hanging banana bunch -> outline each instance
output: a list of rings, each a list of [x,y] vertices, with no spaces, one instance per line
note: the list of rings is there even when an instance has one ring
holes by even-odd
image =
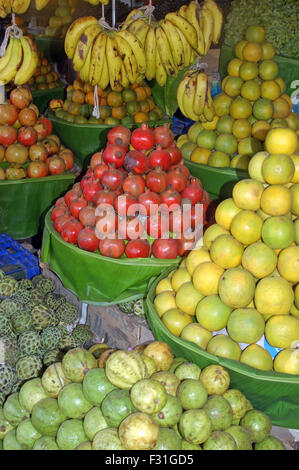
[[[7,18],[5,17],[12,13],[20,15],[24,14],[28,9],[30,5],[31,0],[0,0],[0,17],[3,18]],[[41,10],[48,4],[49,0],[34,0],[34,3],[35,7],[38,11]]]

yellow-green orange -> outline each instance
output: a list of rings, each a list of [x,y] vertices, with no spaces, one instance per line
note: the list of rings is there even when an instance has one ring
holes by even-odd
[[[230,168],[234,168],[244,170],[248,170],[248,166],[250,161],[250,156],[248,155],[235,155],[231,160],[230,164]]]
[[[223,334],[219,334],[214,336],[209,342],[207,348],[207,352],[208,352],[217,356],[223,357],[231,359],[238,361],[241,355],[241,349],[238,343],[233,340],[228,336]]]
[[[242,97],[245,98],[250,101],[253,102],[259,99],[261,95],[261,91],[259,82],[255,79],[251,80],[248,80],[244,82],[241,88],[240,92]]]
[[[299,375],[299,349],[289,348],[281,350],[275,357],[274,362],[274,370],[277,372],[290,374]]]
[[[291,210],[292,214],[298,217],[299,217],[299,183],[295,183],[297,184],[293,184],[290,189],[292,197],[292,201]]]
[[[180,335],[180,337],[184,339],[192,342],[196,344],[200,347],[204,349],[206,349],[207,346],[209,342],[212,337],[212,333],[197,323],[191,323],[186,326],[185,326]]]
[[[265,244],[261,242],[257,242],[248,246],[245,250],[242,257],[242,263],[243,267],[247,270],[256,278],[260,279],[271,275],[275,269],[277,264],[277,258],[276,254],[273,249],[272,249]]]
[[[277,78],[279,74],[279,67],[277,63],[275,61],[271,60],[263,60],[259,65],[259,75],[262,80],[273,80]]]
[[[288,214],[291,210],[292,199],[291,195],[291,191],[283,185],[271,185],[264,189],[263,193],[261,197],[261,209],[267,214],[273,216],[279,216]]]
[[[214,224],[209,227],[208,227],[204,233],[203,240],[204,246],[208,248],[208,250],[211,246],[211,243],[220,235],[225,234],[229,234],[229,231],[217,224]]]
[[[175,299],[177,307],[181,310],[189,315],[195,315],[196,307],[198,303],[204,296],[199,292],[197,288],[195,288],[192,282],[187,282],[180,287],[176,294],[176,298]]]
[[[250,160],[248,168],[248,172],[251,178],[261,182],[264,183],[265,181],[262,174],[262,166],[264,161],[269,155],[267,152],[263,151],[256,153]]]
[[[239,77],[239,71],[240,67],[242,64],[242,60],[236,57],[232,59],[231,59],[227,67],[227,72],[230,77]]]
[[[256,25],[252,25],[248,27],[246,31],[246,40],[249,41],[260,43],[263,43],[265,38],[265,30],[262,26]]]
[[[298,284],[295,289],[295,304],[298,309],[299,309],[299,284]]]
[[[196,318],[198,323],[203,327],[211,332],[215,331],[219,331],[226,327],[228,319],[231,313],[232,308],[224,304],[221,300],[218,295],[211,295],[202,299],[198,304],[196,310]]]
[[[235,184],[232,194],[233,200],[237,207],[241,209],[247,210],[254,211],[258,210],[260,208],[260,204],[261,198],[264,188],[263,184],[261,182],[253,180],[248,178],[249,179],[244,179]]]
[[[247,62],[243,62],[239,69],[239,75],[242,80],[245,81],[253,80],[257,78],[259,73],[259,68],[257,64],[255,63],[249,62],[245,61]]]
[[[237,139],[236,139],[235,135],[223,133],[225,134],[219,134],[215,142],[215,147],[216,151],[224,152],[227,154],[233,154],[237,151],[238,145]]]
[[[299,283],[299,246],[290,246],[290,247],[283,249],[279,254],[277,268],[281,276],[291,283]]]
[[[192,323],[192,317],[187,314],[183,312],[178,309],[171,309],[164,313],[162,317],[162,321],[167,328],[176,336],[180,336],[181,333],[185,326],[191,323]]]
[[[230,163],[230,159],[229,155],[224,152],[218,151],[214,151],[216,152],[212,152],[208,159],[208,160],[207,164],[212,167],[219,168],[229,167]]]
[[[275,55],[275,49],[272,43],[264,41],[261,45],[262,49],[262,60],[272,60]]]
[[[193,249],[188,255],[186,259],[186,266],[189,273],[192,276],[196,267],[202,262],[211,261],[208,248],[204,247],[202,247],[198,249],[197,248]]]
[[[166,311],[176,307],[175,296],[174,292],[169,291],[165,291],[157,295],[154,300],[154,305],[157,312],[160,318],[162,317],[162,316]]]
[[[259,120],[254,123],[252,127],[252,137],[261,141],[264,142],[268,133],[271,129],[271,127],[270,123],[264,120]]]
[[[243,55],[242,53],[243,49],[247,43],[248,41],[244,39],[239,41],[235,44],[234,53],[235,51],[235,56],[241,60],[243,60]]]
[[[295,171],[295,166],[293,161],[291,157],[285,154],[273,154],[264,160],[262,167],[262,174],[265,181],[269,184],[286,184],[292,181]]]
[[[156,287],[156,292],[155,290],[156,295],[166,291],[170,291],[174,290],[172,288],[171,281],[169,278],[165,278],[161,280],[160,280]]]
[[[245,61],[254,62],[258,62],[262,59],[263,51],[261,45],[255,42],[251,42],[249,41],[244,47],[242,51],[242,54]]]
[[[276,316],[272,316],[267,322],[265,328],[265,335],[268,342],[271,346],[278,348],[286,348],[297,347],[299,340],[299,320],[291,315],[278,315]]]
[[[239,119],[235,120],[232,128],[232,132],[234,136],[238,139],[242,139],[250,136],[252,131],[251,126],[248,120],[246,119]],[[238,147],[236,143],[236,151]]]
[[[265,322],[263,317],[256,309],[252,308],[241,308],[233,311],[228,319],[227,328],[228,333],[233,340],[240,343],[252,344],[257,342],[263,335],[265,326]]]
[[[242,211],[241,210],[241,209],[237,207],[232,198],[228,198],[224,200],[216,207],[215,217],[216,223],[226,230],[229,231],[230,229],[231,223],[235,215]]]
[[[230,105],[231,105],[233,99],[227,95],[223,92],[217,95],[216,95],[213,101],[214,106],[216,114],[220,117],[229,114]]]
[[[171,286],[173,290],[177,292],[182,285],[187,282],[190,282],[191,280],[191,276],[186,268],[181,268],[177,270],[176,270],[173,275],[171,279]]]
[[[203,131],[203,127],[202,127],[201,123],[198,122],[194,124],[190,126],[190,127],[188,130],[187,136],[189,140],[193,143],[196,143],[198,135]]]
[[[202,131],[201,131],[197,138],[197,145],[200,147],[206,148],[210,150],[214,149],[217,136],[216,132],[211,130],[204,130]]]
[[[252,137],[247,137],[239,140],[238,147],[238,153],[242,155],[253,155],[262,150],[262,145],[260,141]]]
[[[234,97],[239,95],[243,82],[243,80],[239,77],[228,77],[228,78],[225,82],[223,89],[224,92],[229,96]]]
[[[234,123],[234,119],[229,115],[228,114],[219,118],[216,129],[220,134],[224,133],[231,134],[232,132],[232,128]]]
[[[184,158],[190,161],[193,150],[197,147],[196,144],[190,141],[184,143],[181,148],[180,150],[181,150],[183,158]]]
[[[260,280],[257,284],[254,297],[255,306],[260,313],[264,315],[285,315],[289,314],[292,305],[294,301],[294,293],[291,284],[285,279],[281,277],[276,277],[267,277]]]
[[[244,250],[243,246],[240,242],[230,235],[223,234],[219,236],[212,242],[210,250],[210,255],[213,262],[225,269],[236,267],[240,265],[241,263],[243,251]]]
[[[226,270],[221,277],[219,282],[219,286],[218,290],[220,299],[227,305],[235,309],[247,307],[254,297],[255,286],[255,282],[254,278],[250,272],[246,270],[242,267],[237,267]]]
[[[268,120],[272,118],[274,110],[273,104],[270,99],[260,98],[254,103],[252,111],[254,116],[257,120]]]
[[[274,80],[269,80],[267,81],[263,81],[261,84],[261,97],[264,98],[274,101],[276,99],[281,95],[281,89],[279,84]]]
[[[249,117],[252,113],[252,106],[249,100],[246,99],[240,96],[236,98],[235,98],[232,103],[229,110],[231,116],[235,119],[248,119]]]
[[[298,142],[298,139],[295,131],[291,129],[287,128],[276,128],[269,131],[265,141],[265,150],[271,154],[281,154],[292,155],[296,150]]]
[[[244,349],[241,354],[240,361],[241,362],[257,369],[267,371],[271,371],[273,368],[273,363],[272,358],[269,352],[260,346],[256,344],[251,344]]]
[[[295,172],[293,177],[291,181],[293,183],[299,183],[299,153],[294,153],[296,154],[291,155],[291,157],[293,161],[295,168]]]
[[[271,216],[264,221],[262,229],[262,239],[267,245],[273,249],[278,250],[286,248],[292,244],[295,240],[295,226],[292,221],[288,216]]]
[[[233,218],[230,229],[232,235],[239,241],[246,246],[256,242],[260,239],[262,234],[263,220],[259,215],[252,211],[242,210]]]
[[[204,296],[216,294],[218,293],[218,289],[219,281],[224,271],[223,268],[212,262],[204,262],[199,265],[195,270],[193,276],[193,283],[195,288]]]

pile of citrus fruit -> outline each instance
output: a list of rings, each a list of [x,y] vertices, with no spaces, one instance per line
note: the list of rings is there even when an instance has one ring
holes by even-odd
[[[214,97],[213,103],[215,111],[215,116],[212,122],[197,122],[190,127],[187,135],[182,135],[177,142],[185,158],[201,164],[206,164],[213,167],[229,167],[247,170],[250,159],[254,154],[264,149],[264,142],[269,131],[274,128],[290,128],[299,134],[299,116],[292,111],[293,105],[289,96],[285,93],[286,85],[284,81],[279,75],[279,67],[274,59],[275,51],[273,45],[265,40],[265,29],[259,26],[250,26],[246,32],[246,38],[237,43],[234,50],[235,56],[228,64],[227,70],[228,74],[222,82],[222,92]]]
[[[251,158],[248,169],[250,178],[239,181],[233,188],[232,197],[221,202],[215,212],[215,223],[206,229],[202,239],[176,270],[158,283],[154,302],[156,310],[162,321],[174,335],[193,342],[210,353],[242,362],[255,368],[299,375],[299,182],[299,155],[292,157],[297,145],[297,135],[293,129],[277,128],[269,132],[265,141],[265,151],[258,153]],[[277,350],[273,360],[267,348],[267,343]]]
[[[37,67],[34,74],[28,83],[32,90],[41,90],[55,88],[59,86],[60,82],[57,74],[49,63],[42,50],[38,51],[39,58]]]
[[[93,123],[98,124],[105,124],[113,126],[121,124],[125,126],[129,126],[138,123],[153,121],[158,121],[164,117],[164,111],[156,105],[151,94],[151,89],[146,83],[134,84],[130,88],[120,89],[116,91],[111,90],[110,86],[103,90],[98,87],[98,98],[100,114],[100,118],[98,119],[92,115],[94,107],[94,87],[78,78],[67,89],[66,101],[52,100],[49,107],[55,112],[56,116],[69,122],[73,122],[79,124]]]

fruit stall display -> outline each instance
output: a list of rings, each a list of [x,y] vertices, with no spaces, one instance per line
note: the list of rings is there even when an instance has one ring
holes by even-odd
[[[194,229],[206,224],[208,216],[209,196],[198,179],[192,177],[183,162],[181,153],[174,143],[174,136],[167,123],[153,129],[144,123],[140,128],[131,131],[123,126],[116,126],[107,133],[108,142],[105,148],[91,157],[89,170],[77,184],[55,203],[55,207],[47,214],[42,251],[43,260],[50,263],[51,267],[64,281],[65,285],[75,292],[81,300],[96,302],[116,302],[121,298],[125,299],[137,294],[144,295],[146,283],[164,267],[175,263],[191,248]],[[65,252],[72,253],[71,257],[77,265],[80,256],[80,269],[73,270],[72,262],[65,264]],[[199,203],[203,204],[203,214],[197,212],[194,206]],[[85,283],[81,282],[85,272],[90,274],[89,280]],[[183,205],[189,207],[190,218],[184,212]],[[111,278],[116,280],[111,284]]]
[[[222,82],[222,92],[214,97],[211,103],[212,112],[209,117],[206,111],[204,115],[193,115],[197,104],[195,97],[199,94],[204,102],[206,83],[201,77],[203,73],[197,74],[195,81],[186,74],[190,90],[184,86],[184,77],[181,83],[183,87],[178,89],[180,109],[185,110],[185,115],[193,118],[197,122],[191,126],[187,134],[180,137],[180,144],[184,158],[196,163],[216,168],[228,168],[247,171],[250,159],[255,153],[264,150],[264,142],[268,132],[273,128],[279,127],[292,128],[299,134],[299,116],[293,111],[293,103],[286,91],[286,82],[280,75],[280,71],[275,58],[275,50],[272,44],[268,42],[263,28],[258,26],[248,27],[244,38],[235,44],[234,56],[227,65],[227,74]],[[188,104],[187,91],[191,96],[192,114]],[[194,83],[192,90],[190,83]]]
[[[161,322],[169,331],[168,338],[182,354],[186,345],[185,340],[197,344],[198,361],[216,361],[215,357],[229,359],[232,369],[245,376],[247,369],[233,364],[237,361],[250,367],[249,375],[257,374],[253,369],[263,371],[259,377],[262,382],[263,391],[259,388],[261,405],[273,413],[277,422],[295,424],[298,419],[299,405],[298,398],[293,395],[299,383],[298,354],[299,328],[299,224],[299,184],[298,161],[291,158],[297,145],[297,135],[292,129],[277,129],[270,130],[266,138],[265,145],[268,152],[261,152],[252,157],[249,167],[250,178],[237,182],[233,189],[231,198],[222,201],[216,208],[215,217],[216,223],[208,227],[198,245],[190,252],[177,269],[159,281],[155,288],[154,299],[152,289],[148,304],[150,310],[148,319],[157,338],[165,337],[165,333],[160,332]],[[280,398],[284,385],[285,389],[283,395],[287,397],[283,407]],[[196,356],[194,347],[192,357]],[[292,408],[293,418],[289,416]]]
[[[0,410],[0,443],[3,450],[200,450],[286,450],[283,442],[271,434],[272,422],[267,414],[254,407],[243,393],[230,386],[230,376],[227,370],[220,366],[209,366],[202,369],[194,363],[174,357],[172,350],[166,343],[154,341],[146,345],[139,345],[133,350],[105,350],[99,355],[100,349],[95,349],[99,356],[83,348],[70,349],[61,360],[49,365],[40,376],[25,381],[18,392],[10,393]],[[7,383],[11,378],[11,372],[2,370],[1,383]]]
[[[41,214],[51,205],[52,201],[65,192],[75,179],[74,153],[62,145],[58,136],[53,133],[51,121],[40,114],[37,107],[32,101],[32,95],[28,87],[20,86],[11,91],[9,100],[0,105],[0,192],[1,209],[0,220],[0,231],[8,234],[18,239],[33,236],[38,232]]]

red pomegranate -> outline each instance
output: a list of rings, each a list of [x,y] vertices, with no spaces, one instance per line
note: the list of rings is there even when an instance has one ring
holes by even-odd
[[[69,221],[64,224],[61,230],[61,236],[65,242],[73,244],[77,244],[79,232],[83,229],[83,226],[78,220],[74,219]]]
[[[57,155],[53,155],[53,156],[47,158],[46,162],[48,169],[49,174],[52,175],[58,175],[64,173],[66,166],[65,168],[65,163],[63,159]]]
[[[68,191],[67,191],[64,197],[64,200],[67,206],[70,207],[70,205],[73,200],[78,198],[78,192],[73,189],[72,189]]]
[[[93,154],[90,160],[90,164],[89,162],[90,167],[92,170],[98,165],[102,163],[103,163],[103,152],[100,151]]]
[[[137,198],[145,191],[145,181],[143,177],[139,175],[129,174],[125,179],[122,184],[122,188],[124,192],[128,193]]]
[[[196,204],[200,202],[201,202],[203,195],[203,189],[199,181],[195,178],[191,178],[191,179],[190,183],[186,186],[181,195],[183,199],[184,198],[187,198],[191,200],[192,204]]]
[[[57,219],[55,218],[68,214],[69,212],[69,211],[67,207],[62,205],[59,205],[54,207],[51,213],[51,218],[53,222]]]
[[[170,155],[167,151],[162,149],[162,148],[159,144],[156,149],[152,151],[149,155],[149,163],[151,168],[161,167],[164,171],[168,170],[171,164],[171,160]]]
[[[173,189],[179,192],[183,191],[187,185],[188,181],[188,179],[184,173],[180,168],[177,168],[173,170],[170,170],[167,174],[168,185]]]
[[[72,220],[74,221],[77,219],[74,219],[72,215],[70,213],[66,213],[65,215],[60,216],[55,219],[54,223],[54,227],[57,232],[60,233],[64,225],[65,224],[70,221]]]
[[[30,178],[39,178],[48,176],[48,170],[47,165],[45,162],[39,161],[31,161],[28,166],[27,169],[27,176]]]
[[[68,149],[66,149],[59,152],[58,156],[64,160],[65,166],[65,170],[68,171],[72,169],[74,165],[74,155],[72,151]]]
[[[144,209],[143,211],[140,207],[140,213],[146,215],[154,215],[158,210],[161,203],[161,197],[156,193],[149,190],[147,190],[139,196],[138,201],[138,202]]]
[[[80,197],[78,198],[73,200],[70,204],[69,210],[74,217],[78,219],[81,209],[87,206],[87,202],[85,198],[84,197]]]
[[[5,125],[0,125],[0,144],[4,146],[8,146],[12,144],[16,141],[17,137],[17,132],[15,128],[11,126]]]
[[[17,121],[18,117],[18,112],[17,108],[13,105],[8,103],[2,103],[4,104],[0,104],[0,124],[3,125],[9,125],[11,126]]]
[[[171,189],[169,189],[161,193],[161,203],[166,205],[168,209],[173,211],[177,210],[180,205],[181,201],[181,196],[179,192],[175,190]]]
[[[30,146],[36,143],[37,141],[37,134],[34,128],[29,126],[23,126],[18,129],[17,138],[18,142],[25,146]]]
[[[173,143],[174,139],[174,135],[172,131],[170,130],[169,125],[170,124],[166,123],[161,126],[155,128],[154,131],[155,145],[159,145],[163,148],[167,148],[168,147]]]
[[[132,172],[139,175],[143,174],[147,172],[149,168],[149,163],[148,159],[146,155],[143,151],[131,150],[126,155],[124,161],[124,167],[127,172]]]
[[[112,167],[111,167],[107,170],[105,170],[102,176],[101,182],[104,188],[108,188],[113,191],[118,190],[121,186],[124,176],[124,174],[119,170]]]
[[[80,248],[87,251],[92,252],[96,251],[99,247],[99,240],[96,235],[95,230],[93,227],[85,227],[79,232],[78,236],[77,243],[79,247]]]
[[[131,135],[131,131],[127,128],[124,126],[120,125],[113,128],[108,132],[107,137],[108,142],[112,144],[115,144],[122,147],[127,148],[130,142]]]
[[[39,116],[39,118],[38,120],[43,123],[46,127],[47,133],[46,135],[48,136],[52,134],[53,128],[53,127],[52,123],[50,119],[45,117],[46,116]]]
[[[101,184],[97,181],[90,181],[85,184],[83,190],[83,197],[85,198],[87,202],[91,202],[92,201],[95,194],[102,189],[102,188]]]
[[[124,161],[126,153],[126,148],[123,147],[119,145],[114,144],[110,144],[108,143],[103,153],[103,159],[105,163],[110,165],[112,164],[116,167],[114,168],[119,168],[123,166]]]
[[[91,226],[93,227],[94,226],[96,221],[95,212],[95,208],[91,205],[88,204],[87,206],[83,207],[80,211],[78,216],[79,220],[84,227]]]
[[[12,90],[9,97],[11,103],[19,109],[24,109],[24,108],[29,106],[33,99],[31,94],[30,89],[24,86],[18,86],[18,87]]]
[[[124,239],[131,240],[135,240],[144,236],[145,232],[145,228],[143,224],[139,218],[137,217],[126,217],[126,218],[119,221],[118,229],[119,237]]]
[[[118,215],[122,216],[126,216],[128,213],[129,208],[133,206],[133,205],[137,206],[137,200],[135,197],[128,193],[124,193],[120,195],[115,198],[114,203],[114,207]]]
[[[177,240],[173,239],[159,239],[155,240],[152,246],[152,251],[153,255],[157,258],[166,259],[174,259],[178,257],[178,244]]]
[[[125,250],[125,254],[126,254],[128,258],[146,258],[150,256],[151,248],[151,246],[147,239],[137,239],[135,240],[129,240],[126,246]]]
[[[169,214],[167,213],[157,212],[157,213],[148,217],[147,222],[147,233],[151,238],[156,239],[163,237],[169,236]]]
[[[152,191],[157,193],[161,193],[166,190],[166,189],[168,185],[168,178],[166,172],[164,172],[159,166],[158,168],[149,172],[146,177],[146,186]]]
[[[125,243],[123,239],[119,239],[117,238],[113,239],[107,238],[105,238],[99,241],[99,249],[102,256],[113,258],[119,258],[124,254],[125,250]]]
[[[113,206],[116,196],[115,192],[105,189],[106,190],[101,190],[96,192],[93,197],[93,202],[96,207],[102,204],[107,204]]]
[[[132,133],[131,138],[131,145],[137,150],[145,150],[147,151],[152,149],[155,144],[155,140],[154,136],[153,129],[148,126],[148,124],[144,123],[143,123],[140,128],[135,129]]]
[[[179,164],[182,160],[182,155],[181,151],[174,142],[164,150],[167,150],[170,156],[171,160],[171,166]]]
[[[36,132],[37,136],[37,140],[40,141],[46,138],[48,134],[47,133],[47,128],[44,122],[37,120],[37,121],[33,127]]]
[[[105,209],[100,208],[100,211],[98,207],[95,213],[96,217],[96,233],[99,239],[105,238],[109,235],[116,233],[118,226],[118,218],[115,213],[114,208],[110,206],[109,208]]]

